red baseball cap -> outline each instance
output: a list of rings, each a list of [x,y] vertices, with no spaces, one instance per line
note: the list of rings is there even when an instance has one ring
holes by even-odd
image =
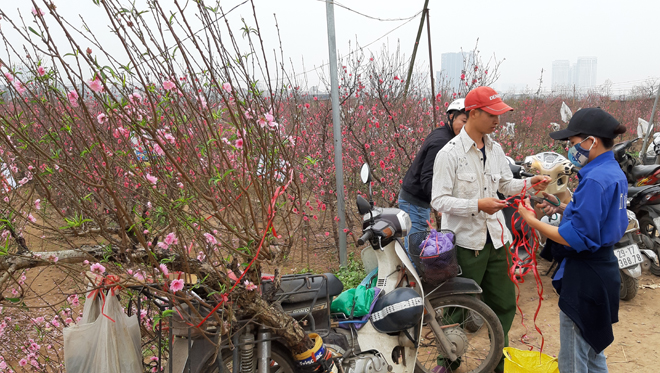
[[[503,102],[499,94],[492,88],[484,86],[480,86],[470,91],[465,98],[465,111],[468,111],[476,109],[481,109],[493,115],[500,115],[508,111],[513,111],[513,108],[512,108]]]

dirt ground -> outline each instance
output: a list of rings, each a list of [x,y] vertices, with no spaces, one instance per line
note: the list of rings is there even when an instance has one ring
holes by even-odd
[[[660,284],[660,278],[649,273],[644,273],[640,279],[640,287],[637,296],[631,300],[620,302],[619,321],[614,327],[615,340],[605,351],[608,366],[610,373],[627,372],[659,372],[657,346],[660,342],[660,288],[653,288],[655,284]],[[551,280],[549,276],[543,276],[549,267],[548,261],[541,260],[538,266],[544,288],[542,305],[536,324],[541,330],[545,339],[543,352],[555,357],[559,352],[559,309],[557,305],[558,297],[551,285]],[[541,338],[534,328],[533,317],[538,305],[538,299],[536,283],[533,276],[530,274],[525,277],[525,282],[520,285],[520,299],[519,304],[525,315],[525,324],[528,328],[528,342],[535,346],[539,347],[541,343]],[[525,333],[525,329],[521,323],[521,317],[518,312],[509,335],[511,346],[521,349],[527,348],[520,340]]]
[[[660,278],[645,272],[640,279],[640,286],[637,297],[630,301],[621,301],[619,316],[620,322],[614,325],[615,342],[605,350],[610,372],[656,372],[660,370],[657,365],[659,358],[656,346],[660,344]],[[555,357],[559,351],[559,310],[557,306],[558,297],[552,287],[550,277],[542,275],[550,268],[548,261],[540,260],[539,269],[543,286],[543,300],[536,324],[541,330],[545,339],[543,352]],[[326,272],[334,270],[338,267],[337,253],[332,246],[310,250],[308,258],[300,253],[292,253],[291,258],[283,269],[283,273],[299,273],[311,269],[316,272]],[[31,270],[27,281],[34,280],[33,287],[36,294],[32,294],[32,302],[39,303],[37,299],[50,303],[54,301],[48,294],[55,288],[59,288],[60,293],[74,290],[67,286],[71,279],[65,279],[60,271],[54,268],[39,268]],[[534,328],[533,316],[538,305],[537,287],[533,276],[530,274],[525,277],[525,282],[520,285],[519,305],[525,315],[525,323],[527,327],[527,342],[538,349],[541,344],[541,338]],[[528,348],[521,342],[521,338],[525,333],[525,329],[521,323],[521,317],[518,312],[509,335],[511,346],[522,349]],[[354,254],[359,258],[359,250],[353,249]],[[47,244],[43,249],[56,249]],[[61,344],[55,348],[61,352]]]
[[[640,278],[638,293],[634,299],[620,302],[619,322],[614,325],[615,340],[605,351],[610,373],[635,372],[643,373],[660,371],[658,350],[656,346],[660,345],[660,277],[644,272]],[[543,299],[536,323],[545,338],[543,352],[555,357],[559,352],[559,318],[558,297],[552,286],[550,277],[544,275],[550,267],[550,263],[540,258],[538,267],[543,287]],[[527,328],[527,343],[533,345],[537,352],[541,344],[541,337],[534,327],[533,317],[538,305],[538,296],[536,282],[532,274],[528,274],[520,286],[519,306],[524,314]],[[337,255],[333,248],[311,250],[309,262],[311,268],[317,271],[330,271],[338,266]],[[521,349],[529,349],[520,340],[525,333],[525,327],[521,324],[522,318],[518,311],[509,335],[510,346]],[[301,254],[292,254],[292,261],[288,263],[288,273],[299,272],[307,267],[307,258],[301,262]],[[359,250],[351,250],[359,259]]]

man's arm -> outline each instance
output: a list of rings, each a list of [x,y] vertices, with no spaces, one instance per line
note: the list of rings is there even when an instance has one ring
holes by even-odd
[[[467,199],[457,198],[453,196],[453,190],[456,177],[456,171],[457,167],[455,157],[451,156],[448,151],[441,151],[438,152],[434,162],[434,167],[432,189],[432,197],[431,206],[436,210],[442,213],[446,213],[451,215],[467,217],[476,215],[478,212],[478,199]]]

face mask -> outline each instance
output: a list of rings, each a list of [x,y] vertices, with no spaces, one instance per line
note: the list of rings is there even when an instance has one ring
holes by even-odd
[[[575,167],[580,168],[584,167],[588,162],[589,154],[594,145],[593,141],[591,147],[587,150],[581,147],[581,143],[587,140],[589,137],[586,138],[579,143],[575,145],[568,150],[568,159]]]

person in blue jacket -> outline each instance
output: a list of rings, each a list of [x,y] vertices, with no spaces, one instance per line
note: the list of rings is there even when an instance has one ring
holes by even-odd
[[[580,170],[578,174],[579,182],[571,201],[566,207],[562,221],[558,228],[538,221],[527,199],[526,206],[519,206],[519,213],[530,226],[558,244],[553,246],[552,255],[561,264],[553,280],[553,284],[559,294],[560,320],[560,349],[558,360],[560,373],[607,372],[606,358],[602,351],[614,341],[612,325],[618,321],[620,279],[618,263],[613,251],[613,245],[623,237],[628,224],[626,207],[627,181],[611,151],[615,137],[626,132],[626,128],[608,113],[599,108],[585,108],[576,112],[566,129],[551,133],[550,137],[556,140],[569,140],[568,158]]]

